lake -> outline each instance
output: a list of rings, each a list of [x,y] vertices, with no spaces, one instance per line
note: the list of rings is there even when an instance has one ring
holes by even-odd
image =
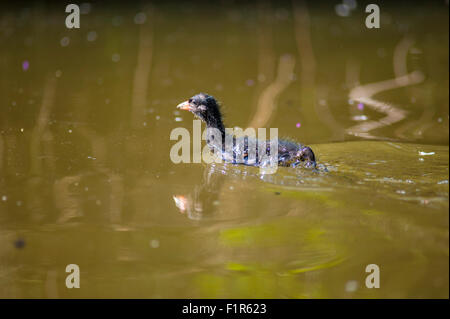
[[[250,3],[218,2],[89,3],[81,4],[80,29],[67,29],[65,7],[41,1],[0,6],[0,298],[449,298],[449,25],[448,2],[380,3],[380,29],[367,29],[365,4],[351,0],[343,4],[264,0]],[[316,154],[318,169],[280,167],[275,174],[262,175],[257,167],[222,163],[172,163],[169,154],[175,141],[169,139],[171,130],[181,127],[192,131],[193,115],[176,109],[177,104],[200,92],[211,94],[221,102],[227,127],[278,128],[278,134],[309,145]],[[80,289],[66,288],[66,265],[79,265]],[[380,288],[366,287],[367,265],[379,266]]]

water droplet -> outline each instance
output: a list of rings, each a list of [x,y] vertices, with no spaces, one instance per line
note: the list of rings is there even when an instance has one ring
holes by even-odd
[[[343,0],[343,3],[348,6],[351,10],[353,10],[357,7],[357,3],[356,0]]]
[[[33,43],[33,39],[32,37],[28,37],[24,39],[24,42],[25,46],[31,46]]]
[[[123,18],[120,16],[115,16],[112,20],[112,22],[113,26],[117,26],[116,27],[121,25],[123,21]]]
[[[279,8],[281,9],[277,9],[275,13],[276,18],[280,20],[286,20],[289,16],[289,11],[283,8]]]
[[[87,35],[87,41],[92,42],[94,42],[97,38],[97,33],[94,31],[90,31]]]
[[[20,249],[24,247],[25,245],[25,240],[22,239],[22,238],[18,238],[20,239],[15,240],[14,245],[16,248]]]
[[[64,47],[68,46],[70,42],[70,38],[66,36],[67,37],[63,37],[60,41],[60,45]]]
[[[352,119],[356,121],[365,121],[369,118],[365,115],[356,115],[358,116],[353,116]]]
[[[358,288],[358,282],[355,280],[351,280],[347,282],[345,286],[345,291],[348,292],[355,292]]]
[[[350,15],[350,7],[346,4],[339,4],[335,6],[335,10],[337,15],[342,17],[346,17]]]
[[[1,199],[3,200],[1,201],[7,201],[7,196],[5,195],[3,195]]]
[[[25,62],[24,60],[22,64],[22,68],[25,72],[26,71],[29,69],[29,61],[25,60]]]
[[[159,240],[155,239],[152,239],[150,242],[150,247],[153,248],[159,248],[160,244]]]
[[[120,61],[120,54],[116,53],[115,52],[112,56],[112,61],[117,63],[118,62]]]
[[[387,55],[386,50],[383,48],[378,48],[377,51],[377,55],[381,58],[385,58]]]
[[[434,152],[427,152],[419,151],[419,155],[424,156],[428,156],[433,155],[436,153]]]
[[[134,18],[134,23],[137,24],[141,24],[145,23],[146,19],[147,18],[145,13],[144,12],[140,12],[136,14]]]
[[[87,3],[82,3],[80,6],[80,13],[82,14],[86,14],[90,13],[91,9],[91,4],[86,2]]]

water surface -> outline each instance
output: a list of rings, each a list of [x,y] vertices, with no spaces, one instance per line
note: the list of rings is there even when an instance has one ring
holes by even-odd
[[[382,4],[382,27],[378,30],[365,29],[363,5],[345,13],[331,5],[263,1],[250,4],[169,4],[83,5],[80,30],[69,30],[64,27],[64,8],[39,2],[28,5],[0,5],[0,298],[108,297],[141,298],[448,298],[449,249],[448,46],[448,4]],[[180,126],[192,131],[192,114],[176,111],[176,104],[201,91],[212,94],[222,102],[227,127],[277,127],[280,134],[308,144],[315,150],[319,165],[318,170],[281,168],[274,175],[261,175],[258,168],[226,164],[173,164],[170,159],[170,130]],[[66,289],[66,265],[75,263],[81,268],[81,289]],[[366,265],[378,264],[381,272],[381,288],[365,288]]]

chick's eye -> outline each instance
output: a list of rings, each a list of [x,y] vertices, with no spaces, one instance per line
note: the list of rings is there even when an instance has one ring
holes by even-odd
[[[191,100],[190,98],[188,102],[190,103],[194,102],[193,101],[192,97]]]

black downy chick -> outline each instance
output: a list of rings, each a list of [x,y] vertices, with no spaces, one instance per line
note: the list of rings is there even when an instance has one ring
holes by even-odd
[[[220,151],[224,160],[232,163],[236,163],[236,158],[244,158],[244,163],[248,165],[259,166],[262,162],[248,162],[248,144],[256,145],[256,158],[258,158],[258,146],[260,141],[251,139],[250,137],[243,137],[244,141],[241,144],[234,135],[233,138],[233,149],[228,151],[225,147],[226,135],[225,127],[223,123],[219,105],[215,98],[204,93],[200,93],[192,97],[188,100],[178,105],[177,108],[191,112],[199,119],[206,123],[207,128],[217,129],[221,134],[222,138]],[[282,139],[278,139],[278,165],[295,167],[304,161],[306,167],[316,167],[315,155],[311,148],[298,143]],[[209,147],[214,150],[218,148],[216,143],[208,139],[207,142]],[[266,151],[267,155],[270,151],[270,141],[265,141]]]

